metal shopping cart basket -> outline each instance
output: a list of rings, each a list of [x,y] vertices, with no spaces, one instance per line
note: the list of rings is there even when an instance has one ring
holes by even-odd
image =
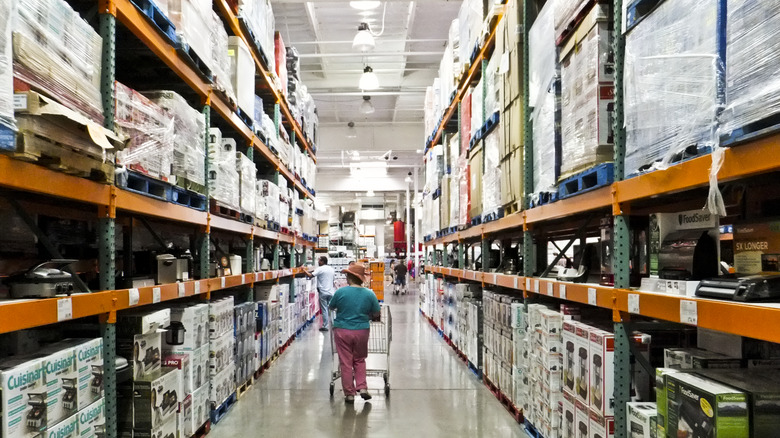
[[[392,338],[392,317],[390,311],[389,306],[385,304],[380,304],[380,321],[371,321],[368,348],[368,354],[367,363],[375,363],[376,360],[381,360],[378,356],[384,356],[384,368],[366,368],[366,377],[382,377],[384,382],[384,392],[387,397],[390,393],[390,365],[389,360],[390,346]],[[330,336],[332,355],[332,379],[329,388],[330,397],[334,396],[335,382],[341,378],[341,373],[337,350],[335,346],[334,334],[334,330],[330,330]],[[330,316],[333,322],[335,318],[335,311],[331,311]],[[371,358],[377,358],[373,361],[369,362]]]

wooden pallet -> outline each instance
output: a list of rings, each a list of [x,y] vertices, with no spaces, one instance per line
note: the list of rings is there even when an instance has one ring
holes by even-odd
[[[15,149],[2,151],[8,155],[19,160],[36,163],[54,170],[108,184],[114,183],[114,165],[109,162],[104,162],[85,155],[82,151],[74,150],[70,145],[61,143],[38,134],[27,131],[19,131],[16,136]]]
[[[246,382],[238,387],[236,391],[237,398],[239,399],[248,392],[251,388],[254,382],[254,378],[250,376],[250,379]]]
[[[241,220],[241,215],[240,211],[239,211],[227,206],[220,202],[212,198],[210,201],[210,212],[216,215],[232,219],[239,221]]]

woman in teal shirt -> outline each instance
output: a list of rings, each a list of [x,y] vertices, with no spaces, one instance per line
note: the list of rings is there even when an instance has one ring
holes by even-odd
[[[362,286],[366,277],[365,266],[354,264],[343,270],[346,275],[348,286],[337,290],[330,301],[329,308],[336,311],[336,317],[333,322],[334,332],[334,339],[339,358],[342,384],[346,403],[353,403],[357,392],[365,400],[372,399],[367,390],[366,373],[366,360],[368,353],[368,348],[370,321],[380,318],[380,307],[377,298],[373,291]]]

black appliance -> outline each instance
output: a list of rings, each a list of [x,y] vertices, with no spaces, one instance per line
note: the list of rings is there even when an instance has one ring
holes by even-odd
[[[587,243],[580,251],[576,251],[574,265],[574,267],[565,269],[560,271],[557,276],[557,280],[578,283],[592,282],[597,283],[601,275],[600,270],[601,266],[599,254],[599,248],[597,244]]]
[[[28,430],[35,431],[39,431],[47,426],[46,419],[46,413],[47,405],[46,401],[47,393],[32,394],[28,394],[28,404],[32,409],[26,414],[26,423]]]
[[[780,300],[780,274],[761,274],[737,278],[714,278],[702,280],[696,290],[696,296],[745,302],[762,301],[773,301]]]
[[[701,280],[707,278],[718,277],[718,252],[715,240],[709,235],[708,231],[696,230],[685,230],[671,233],[664,238],[659,252],[659,278],[664,279],[685,281],[690,280]]]
[[[183,345],[186,331],[184,324],[180,321],[171,321],[171,325],[167,329],[165,336],[166,336],[166,343],[169,345]]]

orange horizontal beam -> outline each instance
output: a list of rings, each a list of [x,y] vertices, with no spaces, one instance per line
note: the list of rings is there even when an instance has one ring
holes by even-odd
[[[108,205],[110,198],[110,186],[102,184],[82,178],[54,171],[39,165],[13,159],[4,155],[0,155],[0,186],[11,189],[20,190],[76,201],[99,205]]]
[[[548,204],[527,210],[526,215],[528,224],[563,218],[573,215],[608,207],[612,205],[611,186],[606,186],[586,193]]]
[[[248,236],[253,234],[253,226],[254,225],[219,216],[211,215],[210,218],[210,223],[211,227],[221,230],[234,232]]]
[[[207,213],[179,205],[120,189],[116,189],[116,205],[117,209],[125,211],[154,217],[204,226],[206,225]]]

